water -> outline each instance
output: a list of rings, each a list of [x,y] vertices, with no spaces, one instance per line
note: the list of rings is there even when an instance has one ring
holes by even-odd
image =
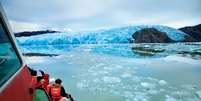
[[[49,57],[40,56],[36,56],[26,57],[26,61],[32,68],[37,69],[42,69],[47,72],[50,73],[51,77],[57,78],[61,78],[63,80],[63,84],[67,91],[73,95],[77,101],[201,101],[201,54],[200,56],[201,49],[201,43],[179,43],[175,44],[94,44],[72,45],[67,45],[47,46],[49,45],[41,46],[23,46],[23,52],[35,52],[50,54],[58,54],[58,56]]]

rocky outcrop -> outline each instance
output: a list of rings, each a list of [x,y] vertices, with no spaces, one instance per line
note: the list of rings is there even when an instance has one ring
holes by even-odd
[[[58,56],[60,54],[52,54],[40,53],[23,53],[24,56],[31,56],[29,57],[34,56],[50,56],[48,57]]]
[[[18,37],[26,37],[36,35],[38,35],[50,33],[58,33],[58,31],[44,30],[46,31],[28,31],[15,33],[15,36]]]
[[[201,42],[201,24],[198,25],[189,27],[180,28],[179,30],[180,30],[192,37],[194,41],[199,42]],[[193,41],[188,41],[191,42]]]
[[[156,48],[150,47],[136,46],[138,47],[132,47],[132,52],[133,50],[134,54],[138,54],[144,56],[153,56],[159,53],[161,53],[165,51],[165,49]]]
[[[143,29],[138,31],[133,34],[132,37],[134,38],[134,42],[137,43],[166,43],[175,42],[174,40],[170,39],[167,35],[167,33],[158,31],[157,29],[153,28],[145,28]]]
[[[186,35],[183,41],[180,42],[196,42],[196,40],[192,37],[190,35]]]

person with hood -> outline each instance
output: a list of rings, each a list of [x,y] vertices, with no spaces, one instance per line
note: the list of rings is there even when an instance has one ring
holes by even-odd
[[[53,84],[49,91],[49,94],[53,101],[59,101],[64,97],[71,99],[70,100],[70,101],[74,101],[73,97],[69,94],[66,93],[64,88],[61,83],[62,83],[62,80],[60,79],[56,79],[55,82],[55,84]]]

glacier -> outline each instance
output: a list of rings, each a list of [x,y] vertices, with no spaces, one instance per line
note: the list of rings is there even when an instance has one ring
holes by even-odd
[[[17,38],[17,42],[21,45],[49,45],[68,44],[97,44],[124,43],[131,43],[129,42],[133,39],[132,36],[135,32],[144,28],[155,28],[162,32],[166,32],[169,38],[176,41],[181,41],[185,39],[186,34],[176,29],[170,27],[158,25],[142,25],[140,26],[130,26],[117,28],[105,29],[95,31],[87,32],[69,32],[57,33],[51,34],[53,33],[39,35],[27,37],[19,37]]]

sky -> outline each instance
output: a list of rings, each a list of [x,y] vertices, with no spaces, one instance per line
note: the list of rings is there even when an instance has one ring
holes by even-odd
[[[51,29],[55,30],[74,31],[85,31],[96,30],[106,28],[125,26],[132,25],[163,25],[178,28],[186,26],[196,25],[201,23],[201,0],[1,0],[4,10],[14,32],[26,31],[39,30]]]

